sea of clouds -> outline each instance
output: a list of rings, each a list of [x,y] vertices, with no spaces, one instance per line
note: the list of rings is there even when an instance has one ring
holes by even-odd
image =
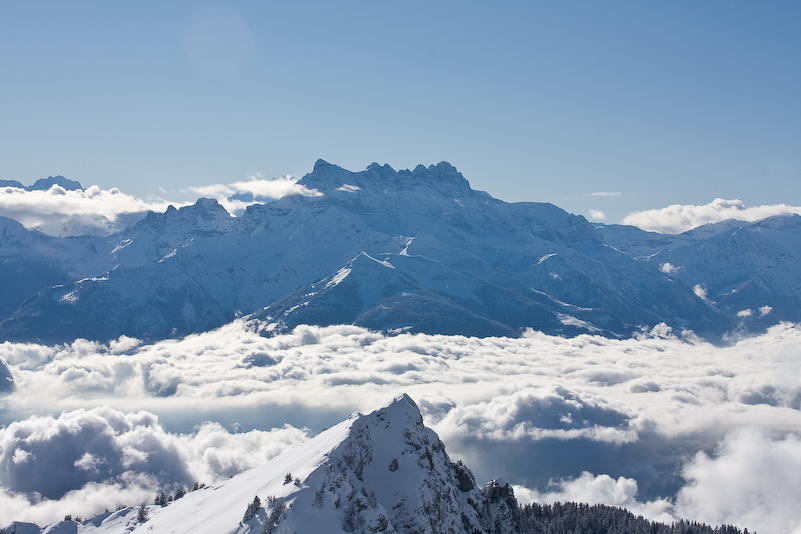
[[[682,517],[709,523],[730,523],[762,532],[801,532],[801,325],[779,324],[763,335],[720,347],[659,327],[634,339],[616,340],[588,335],[567,339],[530,332],[520,339],[400,334],[388,336],[351,326],[322,327],[300,326],[290,333],[268,337],[263,323],[239,320],[214,331],[151,344],[124,337],[107,345],[80,340],[68,345],[1,344],[0,355],[14,380],[0,403],[0,525],[15,520],[54,521],[68,514],[85,516],[122,504],[149,503],[160,489],[212,482],[261,463],[357,411],[371,410],[403,392],[413,397],[453,458],[463,459],[482,483],[497,475],[514,484],[520,502],[568,500],[619,505],[653,519],[667,521]]]

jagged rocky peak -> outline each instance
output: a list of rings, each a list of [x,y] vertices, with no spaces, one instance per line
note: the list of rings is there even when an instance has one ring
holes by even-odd
[[[327,195],[336,194],[352,194],[362,192],[380,193],[385,194],[391,192],[416,190],[418,194],[421,187],[433,188],[450,196],[462,196],[471,192],[470,184],[450,163],[443,162],[427,167],[419,165],[413,170],[404,170],[396,171],[388,164],[381,165],[374,162],[361,172],[352,172],[319,159],[315,164],[312,172],[301,179],[300,184],[319,190]]]
[[[646,532],[687,532],[688,523],[680,522],[675,529],[647,521],[619,508],[574,505],[548,507],[536,506],[520,509],[511,486],[499,477],[478,488],[470,470],[460,462],[451,462],[435,432],[425,427],[419,410],[409,395],[400,395],[387,405],[366,414],[356,414],[297,447],[288,450],[264,464],[213,485],[185,493],[174,500],[151,505],[144,504],[106,512],[78,523],[70,519],[43,527],[30,523],[13,522],[0,532],[4,534],[45,534],[68,533],[121,534],[150,532],[180,534],[208,533],[319,534],[436,534],[518,534],[540,532],[573,532],[576,524],[595,525],[598,532]],[[740,533],[739,529],[723,525],[713,532]],[[692,532],[712,534],[713,528],[699,525]]]
[[[170,205],[164,213],[149,212],[144,218],[135,225],[133,229],[155,229],[162,232],[169,228],[174,230],[180,227],[186,227],[186,231],[222,231],[232,228],[234,220],[230,213],[215,199],[199,198],[195,204],[182,207],[178,209]]]
[[[195,212],[199,214],[203,214],[204,216],[221,217],[231,218],[231,214],[227,212],[223,206],[215,199],[203,198],[199,198],[194,205],[188,206],[181,209],[185,212],[190,213]]]
[[[390,404],[364,415],[353,416],[348,434],[328,457],[329,466],[312,474],[307,481],[312,488],[320,488],[311,502],[335,504],[329,525],[328,532],[488,532],[490,527],[501,526],[498,532],[513,532],[513,512],[518,508],[510,487],[501,481],[507,491],[503,494],[492,483],[485,488],[478,487],[472,474],[462,463],[451,461],[436,433],[425,426],[419,408],[407,394],[396,397]],[[287,526],[302,532],[316,532],[309,522],[310,515],[295,504],[295,517],[300,518]]]
[[[122,534],[126,532],[248,532],[314,534],[321,533],[455,533],[495,532],[501,534],[516,532],[518,507],[510,487],[504,481],[494,480],[484,487],[477,486],[471,472],[460,462],[452,463],[436,434],[426,427],[414,401],[405,393],[383,407],[365,414],[355,414],[298,447],[286,451],[262,466],[245,472],[204,489],[190,492],[168,505],[149,505],[139,515],[136,507],[99,515],[84,522],[93,526],[99,534]],[[25,528],[31,533],[60,532],[65,523],[54,524],[42,529],[35,525],[17,523],[8,527]],[[148,517],[145,522],[136,519],[137,515]]]

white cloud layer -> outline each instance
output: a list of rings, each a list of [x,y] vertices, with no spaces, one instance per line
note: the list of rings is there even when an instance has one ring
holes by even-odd
[[[644,230],[669,234],[678,234],[705,224],[714,223],[729,219],[752,222],[776,215],[801,214],[801,207],[778,204],[747,207],[738,199],[728,200],[717,198],[707,205],[673,205],[660,209],[640,211],[631,213],[623,219],[622,224],[636,226]]]
[[[207,186],[193,187],[188,190],[201,196],[216,199],[229,213],[240,214],[250,205],[274,200],[292,195],[298,195],[311,197],[322,196],[321,192],[297,184],[299,179],[289,175],[283,177],[267,180],[257,173],[245,181],[240,181],[227,184],[215,184]]]
[[[50,235],[65,236],[90,234],[95,235],[106,235],[120,230],[140,219],[149,211],[164,212],[170,203],[162,199],[145,201],[123,193],[116,188],[105,191],[94,185],[84,190],[68,191],[55,184],[48,191],[37,190],[29,191],[14,187],[0,188],[0,216],[15,219],[29,229],[34,229]]]
[[[217,423],[202,423],[192,435],[167,433],[156,416],[148,412],[126,413],[106,407],[64,412],[57,418],[35,416],[0,429],[0,518],[4,525],[13,519],[45,523],[59,519],[68,514],[91,515],[121,504],[132,505],[150,501],[162,489],[170,491],[180,487],[192,488],[194,481],[212,482],[266,462],[281,451],[307,440],[306,432],[289,426],[268,431],[255,430],[232,434]]]
[[[567,339],[531,332],[519,339],[401,334],[389,337],[352,326],[319,327],[301,326],[290,333],[267,338],[259,334],[266,325],[240,320],[215,331],[146,345],[126,337],[106,345],[81,340],[60,346],[2,343],[0,351],[14,377],[17,389],[0,399],[0,414],[8,425],[1,431],[4,502],[0,520],[22,519],[47,510],[86,515],[72,495],[93,495],[99,484],[107,489],[105,507],[112,507],[120,500],[131,505],[130,495],[167,482],[182,483],[194,477],[208,482],[264,460],[282,448],[306,439],[300,428],[320,429],[345,418],[352,411],[369,409],[404,391],[414,398],[452,456],[466,460],[481,482],[499,475],[543,499],[575,499],[624,506],[654,519],[677,517],[738,524],[751,530],[768,532],[797,529],[796,512],[759,499],[756,492],[780,491],[801,503],[801,447],[801,326],[782,323],[761,336],[718,347],[659,328],[636,339],[616,340],[588,335]],[[66,448],[49,468],[77,476],[71,485],[38,476],[31,462],[50,447]],[[143,457],[176,459],[161,480]],[[726,466],[743,458],[750,453],[756,466],[737,466],[739,476],[723,477]],[[748,514],[714,495],[721,483]],[[54,497],[44,508],[31,506],[33,490]],[[84,443],[80,438],[88,428],[102,440]],[[235,422],[243,432],[229,432]]]
[[[786,532],[796,534],[801,533],[801,451],[801,441],[797,435],[789,435],[783,438],[770,437],[763,430],[756,428],[742,428],[728,435],[712,456],[700,451],[693,460],[684,467],[683,475],[688,482],[678,494],[676,510],[679,515],[712,524],[717,524],[723,521],[746,526],[753,525],[758,526],[759,532]]]
[[[673,503],[667,499],[659,499],[645,503],[640,502],[636,499],[638,491],[638,485],[634,479],[622,477],[616,479],[604,474],[595,476],[585,471],[579,477],[571,479],[562,479],[550,482],[544,491],[531,490],[522,486],[514,486],[515,494],[522,505],[535,502],[545,503],[562,502],[578,502],[592,504],[602,504],[622,507],[637,515],[641,515],[654,521],[669,523],[676,520],[673,510]]]

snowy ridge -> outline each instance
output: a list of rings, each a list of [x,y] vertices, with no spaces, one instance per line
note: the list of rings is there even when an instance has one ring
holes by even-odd
[[[517,506],[511,489],[504,481],[493,481],[484,488],[477,487],[470,471],[460,463],[451,462],[442,443],[433,431],[424,426],[419,410],[410,397],[401,395],[388,405],[365,415],[356,414],[305,443],[287,451],[260,467],[246,471],[213,486],[190,492],[167,506],[149,505],[139,514],[139,506],[100,515],[80,523],[66,521],[41,528],[31,524],[15,523],[5,528],[3,534],[51,534],[72,532],[78,534],[119,534],[131,532],[188,533],[204,532],[211,533],[354,533],[515,532],[513,523]],[[258,496],[262,505],[245,516],[248,506]]]
[[[681,520],[670,526],[651,522],[619,508],[571,503],[520,507],[508,482],[496,478],[479,488],[470,470],[460,462],[452,462],[436,434],[425,426],[416,404],[406,394],[396,397],[391,403],[366,414],[357,414],[262,465],[240,473],[220,483],[190,491],[167,503],[143,504],[103,513],[82,521],[69,519],[43,527],[30,523],[12,522],[0,534],[113,534],[144,533],[185,534],[201,532],[211,534],[377,534],[524,534],[590,532],[658,532],[662,534],[742,534],[739,529],[722,524],[718,529]]]

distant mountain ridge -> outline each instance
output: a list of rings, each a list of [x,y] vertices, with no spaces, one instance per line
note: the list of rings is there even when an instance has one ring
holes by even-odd
[[[662,323],[715,341],[735,330],[758,332],[780,320],[801,321],[800,216],[777,217],[756,223],[723,223],[674,236],[648,233],[633,227],[595,225],[548,203],[506,203],[471,188],[467,180],[447,162],[400,171],[374,163],[362,172],[351,172],[321,160],[297,183],[315,194],[289,196],[268,204],[251,205],[240,217],[233,218],[216,200],[200,199],[195,205],[150,214],[122,232],[106,237],[88,236],[57,238],[26,230],[10,219],[0,219],[0,274],[8,282],[0,294],[0,340],[63,342],[81,337],[105,341],[125,335],[152,340],[214,329],[244,313],[277,325],[277,332],[301,324],[355,324],[378,330],[489,336],[518,336],[528,328],[567,337],[587,332],[623,338]]]
[[[25,186],[21,183],[15,180],[0,180],[0,187],[13,187],[23,189],[29,191],[36,191],[34,190],[46,191],[55,185],[57,185],[68,191],[77,190],[83,190],[82,186],[79,182],[67,179],[60,175],[39,179],[32,186]]]
[[[352,533],[361,534],[392,533],[515,534],[591,532],[632,532],[708,534],[717,533],[739,534],[741,530],[731,526],[711,527],[680,521],[671,526],[651,522],[618,508],[570,504],[519,506],[511,486],[500,478],[479,487],[471,471],[460,461],[452,462],[437,435],[424,425],[419,409],[411,398],[403,394],[388,405],[366,414],[356,414],[299,446],[282,453],[265,464],[208,487],[180,494],[169,502],[147,503],[104,513],[80,522],[68,520],[42,528],[34,524],[15,522],[2,529],[2,534],[74,533],[79,534],[122,534],[130,532],[189,533],[252,533],[283,534]]]

